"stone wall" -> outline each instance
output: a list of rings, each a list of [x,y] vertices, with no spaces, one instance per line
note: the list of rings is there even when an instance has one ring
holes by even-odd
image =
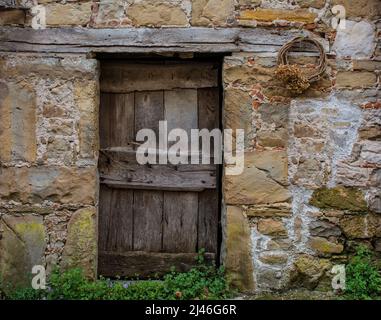
[[[14,284],[24,280],[31,271],[33,265],[40,264],[46,265],[49,271],[55,264],[72,265],[82,265],[88,274],[94,276],[96,269],[96,236],[95,238],[97,191],[98,108],[98,65],[96,60],[90,60],[80,56],[65,56],[59,57],[23,54],[0,56],[0,159],[1,163],[0,172],[0,272],[5,281],[9,276]]]
[[[377,0],[182,0],[155,1],[151,0],[63,1],[41,0],[47,11],[47,27],[126,28],[151,27],[259,27],[293,31],[307,29],[324,45],[328,53],[329,65],[325,76],[300,96],[294,97],[274,78],[277,50],[269,46],[268,51],[235,53],[225,57],[223,69],[224,108],[223,124],[225,128],[245,128],[245,169],[242,175],[223,177],[223,260],[232,284],[244,291],[283,290],[302,287],[312,290],[329,290],[331,265],[345,263],[358,243],[364,243],[381,255],[381,113],[380,74],[381,2]],[[96,218],[97,196],[98,104],[99,97],[97,60],[82,55],[2,53],[0,59],[0,272],[5,279],[23,282],[32,265],[43,263],[50,270],[56,263],[66,267],[82,265],[90,277],[96,275]],[[0,0],[0,26],[30,26],[32,0]],[[344,5],[347,12],[346,29],[337,31],[331,28],[331,7],[337,4]],[[291,57],[292,62],[305,65],[316,62],[316,57],[307,53]]]
[[[275,53],[239,53],[225,58],[223,79],[225,94],[225,127],[245,128],[246,168],[243,175],[224,177],[224,197],[227,207],[227,243],[239,236],[228,236],[233,232],[239,234],[242,242],[249,243],[251,248],[226,245],[226,259],[235,261],[229,269],[231,278],[238,287],[248,290],[265,291],[284,290],[303,287],[310,290],[331,290],[332,266],[346,263],[358,244],[366,244],[380,257],[381,216],[380,187],[381,124],[380,83],[381,58],[379,49],[380,41],[380,24],[372,21],[379,12],[374,10],[376,4],[370,1],[366,11],[364,7],[357,11],[349,8],[350,20],[346,21],[346,29],[333,32],[326,31],[324,39],[320,39],[328,52],[329,65],[325,76],[302,95],[294,97],[273,78],[277,63]],[[291,58],[293,63],[304,65],[317,62],[314,57],[301,54]],[[243,225],[229,224],[229,217],[236,220],[237,215],[246,221]],[[312,5],[324,7],[324,1],[307,1]],[[244,269],[247,274],[253,274],[253,278],[241,276]],[[366,5],[361,1],[353,1],[355,6]],[[345,1],[335,1],[346,5]]]

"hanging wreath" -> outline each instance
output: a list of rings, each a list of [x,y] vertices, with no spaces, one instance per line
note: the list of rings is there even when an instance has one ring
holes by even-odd
[[[315,82],[319,80],[325,72],[327,67],[327,59],[325,51],[322,45],[317,41],[313,39],[306,37],[297,37],[283,46],[279,52],[278,57],[278,65],[277,69],[275,73],[277,79],[281,81],[285,84],[286,88],[296,94],[300,94],[307,90],[313,82]],[[297,44],[301,44],[304,43],[309,43],[314,45],[319,51],[320,56],[317,64],[314,69],[315,71],[310,75],[303,74],[302,70],[298,65],[294,64],[290,65],[288,61],[288,55],[292,48]]]

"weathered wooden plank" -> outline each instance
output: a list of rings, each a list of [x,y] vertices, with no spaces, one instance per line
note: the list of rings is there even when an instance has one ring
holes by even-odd
[[[99,248],[105,248],[106,250],[123,251],[133,250],[133,192],[129,190],[123,190],[115,189],[107,190],[105,186],[101,186],[100,213],[100,223],[99,228],[101,244]]]
[[[149,64],[145,63],[135,63],[112,61],[106,61],[102,63],[101,91],[106,92],[111,92],[118,93],[136,91],[170,90],[177,88],[193,88],[214,87],[218,87],[218,69],[213,64],[205,62],[190,62],[185,64],[171,63],[162,64],[162,63]]]
[[[212,130],[220,127],[219,122],[219,114],[220,116],[219,109],[219,88],[202,88],[197,90],[198,94],[198,125],[200,129],[205,129]]]
[[[171,271],[173,266],[177,272],[183,272],[188,271],[193,267],[197,265],[197,253],[151,253],[135,251],[135,252],[118,253],[103,251],[99,252],[98,265],[98,273],[103,276],[108,277],[114,277],[117,275],[121,277],[134,277],[138,276],[142,279],[149,278],[156,274],[159,278]],[[215,260],[215,253],[207,253],[204,255],[206,264],[213,264]]]
[[[109,148],[100,150],[100,160],[99,160],[102,165],[101,167],[107,168],[110,162],[120,162],[120,166],[122,166],[130,170],[135,170],[138,165],[136,157],[136,151],[131,148],[127,147],[128,148]],[[215,172],[216,168],[214,164],[213,155],[212,155],[209,162],[210,164],[191,164],[191,156],[188,157],[188,164],[173,165],[169,163],[166,165],[174,170],[182,172],[195,172],[208,171]],[[200,155],[200,163],[202,159]],[[157,153],[157,151],[153,151]]]
[[[198,194],[193,192],[164,192],[164,211],[163,244],[163,250],[166,252],[196,252],[197,244],[197,227],[198,205]]]
[[[100,126],[101,148],[114,147],[127,147],[135,140],[134,123],[134,94],[113,94],[101,93],[100,118]]]
[[[198,121],[197,98],[197,90],[189,89],[177,89],[179,90],[165,91],[164,101],[165,105],[165,119],[168,123],[168,132],[174,129],[180,128],[188,132],[188,137],[192,136],[191,135],[191,129],[198,129]]]
[[[134,251],[160,252],[162,248],[162,233],[163,211],[163,192],[159,191],[148,191],[134,190],[134,238],[133,245]]]
[[[317,37],[307,30],[272,30],[264,28],[223,28],[219,29],[194,27],[188,28],[165,28],[161,29],[145,28],[101,29],[73,28],[49,28],[42,30],[35,30],[31,28],[0,27],[0,51],[11,51],[73,53],[106,52],[206,52],[237,52],[242,51],[265,52],[276,52],[276,48],[281,46],[294,37],[311,35]],[[327,42],[321,39],[326,44]]]
[[[216,171],[184,171],[186,172],[175,170],[172,166],[160,165],[137,165],[135,170],[124,169],[123,167],[111,166],[106,169],[102,168],[100,174],[100,179],[101,183],[120,188],[131,188],[135,189],[140,188],[147,190],[156,190],[160,189],[167,190],[188,190],[201,191],[207,189],[216,189]]]
[[[156,133],[156,137],[158,138],[159,130],[159,121],[164,120],[164,95],[163,91],[146,91],[142,92],[135,92],[135,134],[142,129],[152,129]],[[134,71],[137,72],[137,70]]]
[[[111,214],[111,210],[112,202],[111,204],[112,194],[112,189],[104,185],[100,185],[99,202],[99,207],[98,230],[98,246],[99,250],[107,250],[107,242],[108,236],[110,229]]]
[[[198,250],[204,249],[209,252],[217,253],[218,247],[218,230],[219,225],[218,190],[206,190],[199,194],[199,205],[198,228]]]

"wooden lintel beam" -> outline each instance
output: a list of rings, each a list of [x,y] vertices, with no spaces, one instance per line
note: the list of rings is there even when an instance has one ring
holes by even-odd
[[[64,28],[49,28],[42,30],[35,30],[31,28],[9,27],[0,27],[0,52],[35,52],[58,53],[151,53],[178,52],[212,52],[216,53],[245,51],[256,52],[275,52],[288,41],[297,36],[310,34],[304,30],[273,30],[262,28],[222,28],[218,29],[197,27],[185,28],[134,28],[112,29]]]

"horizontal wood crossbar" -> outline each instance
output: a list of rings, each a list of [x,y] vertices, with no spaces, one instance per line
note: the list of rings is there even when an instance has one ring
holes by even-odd
[[[254,52],[276,52],[287,42],[297,36],[310,35],[307,30],[273,30],[262,28],[222,28],[218,29],[197,27],[185,28],[161,28],[157,29],[149,28],[99,29],[75,28],[49,28],[42,30],[35,30],[31,28],[9,27],[0,27],[0,51],[7,52],[34,52],[57,53],[140,53],[183,52],[217,53],[247,51]]]
[[[197,264],[198,253],[165,253],[145,252],[139,251],[123,253],[103,252],[99,252],[98,267],[99,274],[106,277],[117,275],[121,277],[134,277],[138,276],[143,279],[152,276],[152,274],[156,274],[158,276],[164,276],[173,266],[177,272],[184,272],[189,270]],[[206,264],[212,264],[215,260],[215,253],[205,253],[204,257]]]

